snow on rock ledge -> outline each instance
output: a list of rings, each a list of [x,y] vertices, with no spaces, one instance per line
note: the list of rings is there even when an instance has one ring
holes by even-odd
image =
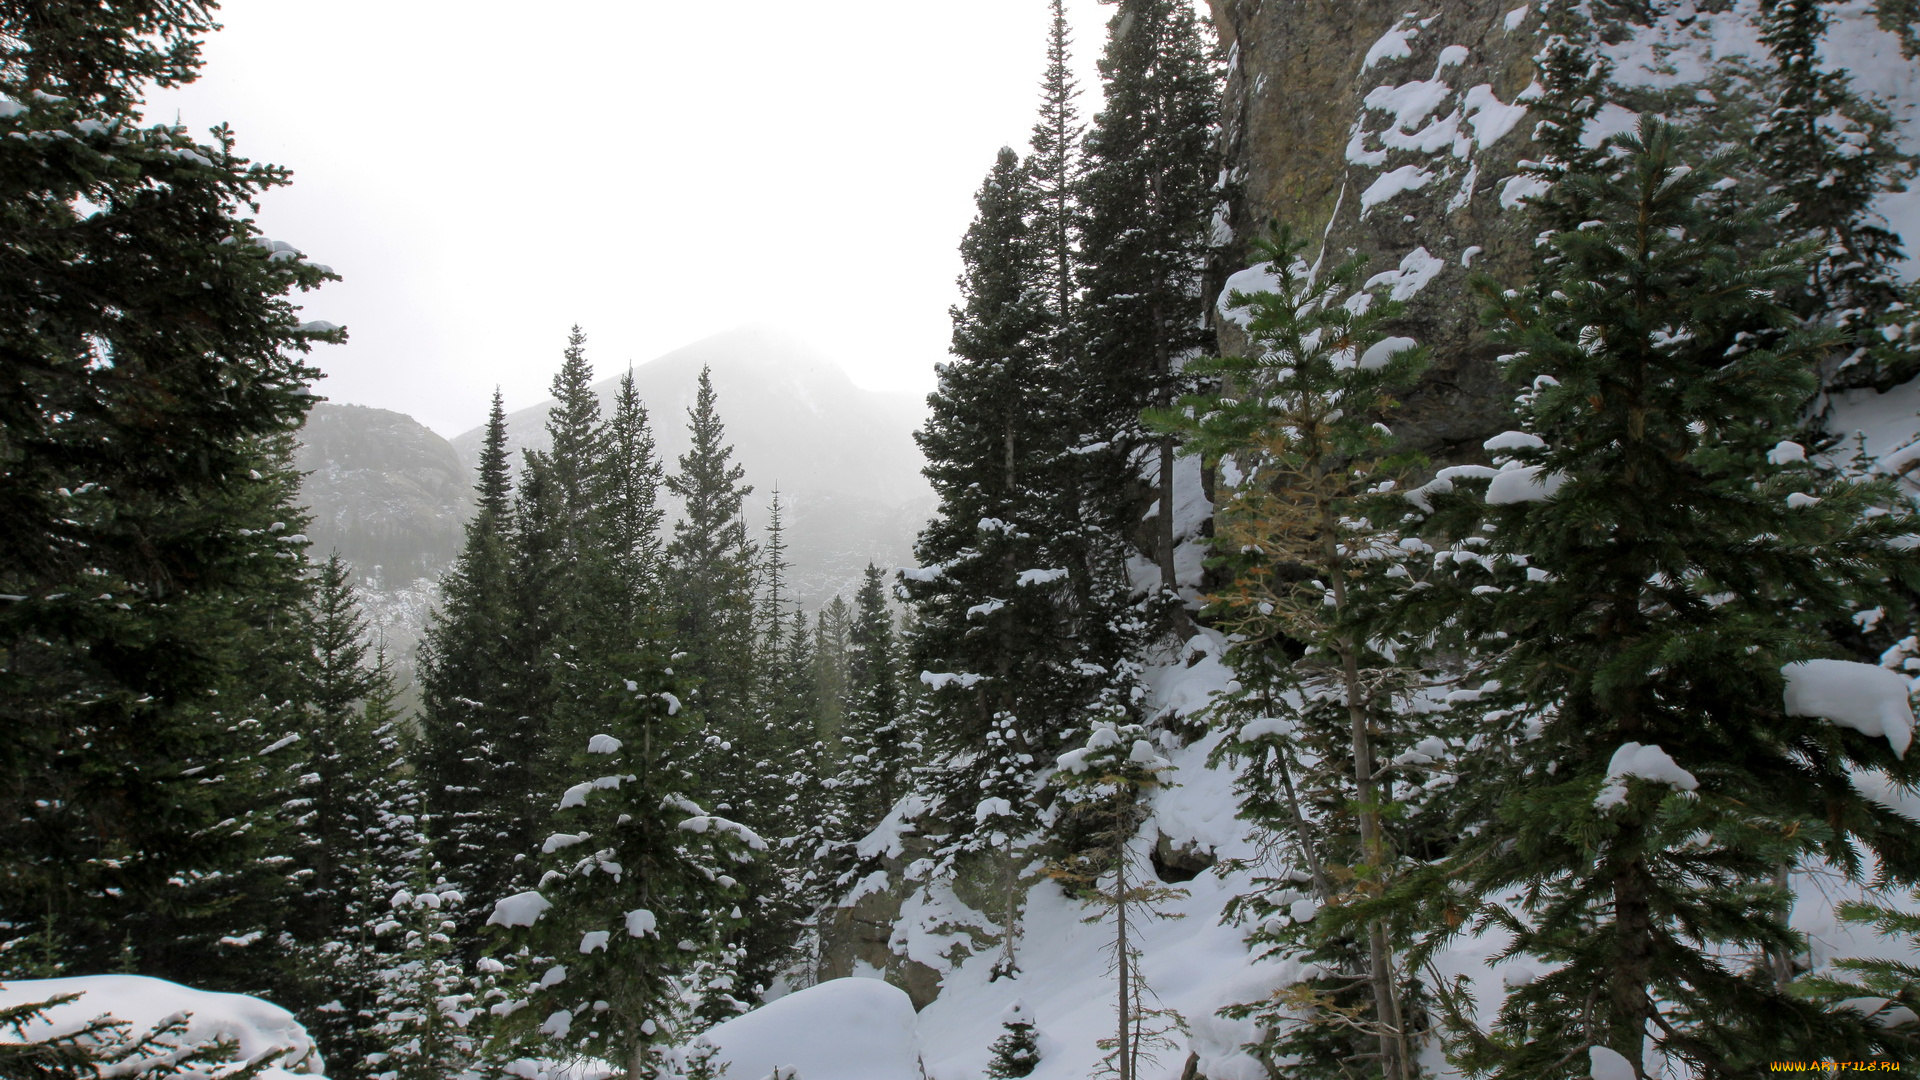
[[[278,1051],[273,1064],[260,1074],[262,1080],[311,1080],[324,1074],[324,1063],[310,1036],[288,1011],[256,997],[199,990],[160,979],[125,974],[14,981],[0,985],[0,1009],[71,994],[81,995],[75,1000],[57,1007],[22,1032],[30,1043],[75,1027],[103,1015],[131,1024],[130,1037],[137,1038],[182,1012],[190,1014],[183,1045],[199,1045],[223,1038],[235,1041],[242,1062]]]
[[[727,1076],[757,1079],[773,1075],[778,1067],[791,1067],[806,1080],[922,1080],[915,1011],[907,993],[877,979],[843,978],[824,982],[786,996],[709,1030],[705,1037],[721,1049],[715,1061],[728,1063]]]
[[[1910,701],[1908,679],[1897,672],[1858,662],[1822,659],[1784,665],[1780,671],[1786,680],[1784,702],[1787,715],[1821,718],[1870,736],[1885,737],[1897,755],[1903,757],[1912,740],[1914,717]]]

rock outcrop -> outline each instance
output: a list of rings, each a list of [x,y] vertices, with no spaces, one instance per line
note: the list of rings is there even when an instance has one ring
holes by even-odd
[[[470,507],[471,478],[451,444],[407,415],[361,406],[320,403],[314,407],[301,434],[294,464],[305,474],[300,493],[314,516],[308,531],[316,560],[336,550],[366,577],[375,576],[397,588],[421,577],[436,577],[459,552]]]
[[[1540,41],[1538,14],[1513,0],[1457,0],[1413,6],[1399,0],[1304,4],[1257,0],[1209,0],[1230,64],[1222,117],[1228,195],[1225,219],[1233,237],[1224,250],[1224,273],[1252,263],[1248,242],[1272,223],[1284,223],[1315,242],[1307,255],[1333,263],[1355,254],[1365,256],[1369,275],[1388,274],[1394,296],[1407,304],[1404,332],[1433,349],[1431,370],[1394,420],[1395,429],[1435,457],[1473,456],[1480,441],[1497,431],[1508,393],[1493,367],[1496,350],[1479,336],[1478,303],[1468,296],[1467,279],[1476,270],[1510,282],[1527,274],[1533,232],[1525,209],[1515,204],[1525,181],[1515,181],[1516,162],[1528,156],[1531,130],[1524,103]],[[1242,346],[1236,325],[1220,319],[1223,350]]]

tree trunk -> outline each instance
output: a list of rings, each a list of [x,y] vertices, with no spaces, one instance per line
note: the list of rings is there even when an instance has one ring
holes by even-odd
[[[1134,1080],[1133,1061],[1131,1001],[1132,994],[1128,935],[1125,830],[1121,825],[1121,808],[1116,806],[1115,825],[1119,838],[1115,847],[1116,968],[1118,979],[1118,1028],[1117,1054],[1118,1080]]]
[[[1171,435],[1160,439],[1159,458],[1159,478],[1160,502],[1156,533],[1156,552],[1163,589],[1170,593],[1177,593],[1178,582],[1175,561],[1174,485],[1175,445]]]
[[[1652,969],[1651,931],[1652,923],[1646,865],[1637,855],[1616,867],[1612,876],[1617,952],[1610,980],[1609,993],[1614,1014],[1607,1043],[1633,1065],[1636,1078],[1644,1078],[1643,1045],[1653,1005],[1646,992]],[[1633,850],[1640,841],[1639,821],[1625,823],[1615,847]]]
[[[1777,989],[1784,994],[1795,975],[1794,955],[1786,948],[1769,949],[1767,960]],[[1790,888],[1790,866],[1783,862],[1776,867],[1773,876],[1773,883],[1784,892]],[[1783,918],[1783,922],[1790,918],[1792,901],[1789,891],[1788,909]]]
[[[1366,693],[1359,669],[1359,642],[1343,636],[1338,641],[1349,722],[1361,846],[1371,888],[1383,889],[1387,863],[1380,805],[1381,792],[1375,778],[1376,765],[1371,740]],[[1367,931],[1369,973],[1383,1074],[1387,1080],[1407,1080],[1410,1054],[1400,1013],[1391,944],[1383,920],[1369,920]],[[1320,522],[1324,562],[1334,596],[1336,614],[1345,612],[1347,598],[1344,563],[1339,547],[1339,530],[1331,500],[1320,501]]]
[[[1018,890],[1019,876],[1016,861],[1014,838],[1009,834],[1005,852],[1004,883],[1005,910],[1003,956],[996,968],[995,978],[1012,976],[1018,972],[1015,950],[1018,930]]]

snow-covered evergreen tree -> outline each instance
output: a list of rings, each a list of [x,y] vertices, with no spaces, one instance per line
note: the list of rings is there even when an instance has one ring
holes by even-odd
[[[404,762],[392,678],[381,653],[371,656],[347,564],[336,553],[318,567],[302,633],[310,651],[296,666],[305,685],[299,737],[288,749],[291,758],[282,768],[286,792],[281,808],[287,820],[289,869],[302,894],[286,923],[298,946],[301,969],[297,994],[284,1003],[303,1012],[325,1055],[351,1066],[369,1051],[366,1021],[378,989],[375,975],[383,958],[367,927],[369,911],[384,902],[407,865],[418,856],[414,786],[401,774]]]
[[[891,610],[884,582],[886,574],[869,563],[856,598],[854,621],[850,632],[849,697],[847,716],[842,738],[845,762],[838,791],[854,830],[862,835],[880,822],[904,794],[917,747],[902,708],[900,665]]]
[[[1071,604],[1085,582],[1075,579],[1072,543],[1079,535],[1058,516],[1071,510],[1072,488],[1061,482],[1070,420],[1043,351],[1047,321],[1037,290],[1042,276],[1026,220],[1032,203],[1027,175],[1012,150],[1003,150],[976,199],[980,211],[962,243],[964,306],[954,309],[954,360],[941,366],[930,419],[916,437],[928,459],[927,472],[942,502],[915,545],[920,566],[902,584],[919,617],[915,664],[929,690],[919,724],[931,740],[927,750],[947,761],[927,773],[932,818],[952,839],[956,852],[971,848],[983,804],[1000,815],[992,828],[1014,836],[1033,831],[1039,812],[1032,779],[1071,730],[1086,723],[1082,710],[1108,673],[1078,663],[1086,649],[1080,613]]]
[[[699,766],[706,789],[720,793],[726,812],[741,813],[757,808],[770,780],[743,758],[755,733],[750,731],[754,693],[754,619],[753,594],[757,552],[747,535],[741,508],[752,487],[743,483],[744,469],[733,461],[709,371],[703,369],[694,405],[688,411],[690,446],[666,481],[669,490],[684,501],[684,513],[675,521],[668,549],[676,648],[689,654],[675,666],[690,679],[689,709],[712,742]]]
[[[1162,591],[1174,590],[1174,439],[1147,433],[1139,421],[1143,408],[1170,405],[1177,392],[1177,374],[1186,359],[1212,350],[1201,289],[1218,168],[1214,129],[1219,91],[1199,17],[1187,0],[1117,0],[1100,65],[1105,104],[1085,138],[1085,171],[1080,185],[1083,294],[1077,308],[1075,402],[1089,470],[1091,504],[1106,532],[1130,540],[1141,517],[1140,481],[1146,479],[1158,503],[1149,555],[1158,567]]]
[[[512,945],[527,945],[524,998],[498,1010],[531,1049],[544,1046],[603,1057],[625,1069],[632,1080],[660,1077],[669,1048],[693,1035],[689,991],[723,995],[728,971],[716,968],[702,986],[692,984],[700,963],[720,954],[745,918],[738,906],[745,894],[734,874],[767,844],[742,824],[706,812],[686,795],[697,779],[686,770],[694,716],[682,705],[685,679],[670,672],[667,655],[652,648],[627,656],[628,677],[604,698],[601,716],[605,728],[576,753],[581,780],[561,794],[554,822],[558,827],[539,848],[547,869],[536,888],[498,901],[489,922],[507,929]]]
[[[639,396],[631,369],[622,378],[606,430],[607,459],[601,467],[607,488],[602,529],[620,580],[629,616],[637,616],[640,607],[659,603],[662,578],[664,508],[659,503],[660,488],[664,481],[664,467],[658,458],[648,410]]]
[[[476,1075],[471,1071],[482,1059],[482,1044],[474,1020],[481,1014],[474,983],[460,961],[453,936],[461,925],[456,915],[466,898],[426,860],[424,851],[408,884],[396,890],[367,920],[383,954],[375,998],[360,1020],[372,1048],[358,1064],[371,1080],[450,1080]]]
[[[1002,1022],[1004,1032],[994,1043],[986,1075],[994,1080],[1012,1080],[1030,1075],[1041,1060],[1038,1045],[1038,1034],[1032,1014],[1019,1002],[1015,1002],[1007,1011]]]
[[[1862,1019],[1789,994],[1762,956],[1797,948],[1779,868],[1823,865],[1860,874],[1865,851],[1896,881],[1920,873],[1911,824],[1859,793],[1851,773],[1871,769],[1911,785],[1905,679],[1843,658],[1830,630],[1916,570],[1902,538],[1915,528],[1911,507],[1885,483],[1831,479],[1792,441],[1836,332],[1795,322],[1785,302],[1806,278],[1810,248],[1759,243],[1773,223],[1725,197],[1712,167],[1683,162],[1678,131],[1651,119],[1607,144],[1595,169],[1570,169],[1559,181],[1592,215],[1586,226],[1550,235],[1538,281],[1522,291],[1487,288],[1494,331],[1507,346],[1522,428],[1495,441],[1501,463],[1478,498],[1429,490],[1448,536],[1475,545],[1476,558],[1450,561],[1457,586],[1432,591],[1437,622],[1456,622],[1477,659],[1468,674],[1475,737],[1451,802],[1460,840],[1444,859],[1411,878],[1435,941],[1465,926],[1502,928],[1543,973],[1510,990],[1490,1037],[1452,1016],[1467,1066],[1503,1077],[1574,1076],[1574,1057],[1591,1045],[1618,1056],[1636,1076],[1658,1059],[1695,1071],[1734,1074],[1772,1060],[1868,1045]],[[1834,679],[1876,703],[1872,721],[1833,695]]]
[[[426,815],[430,819],[437,861],[456,886],[474,898],[502,895],[513,868],[510,860],[499,858],[501,836],[515,804],[496,797],[495,763],[516,721],[510,683],[517,676],[506,636],[514,621],[511,543],[513,507],[504,406],[496,388],[479,457],[475,516],[467,523],[465,548],[441,583],[441,599],[422,641],[418,671],[422,694],[421,743],[413,757]],[[477,953],[478,927],[469,907],[459,937],[470,960]]]
[[[263,192],[289,182],[287,170],[244,160],[225,127],[202,139],[142,117],[141,99],[152,87],[186,85],[199,75],[199,40],[212,29],[209,4],[138,1],[111,7],[27,5],[0,11],[0,161],[0,236],[10,254],[0,274],[0,457],[0,594],[13,598],[0,605],[0,786],[10,793],[0,840],[0,937],[39,934],[89,970],[103,970],[128,958],[144,970],[233,979],[242,967],[217,941],[276,912],[274,889],[248,895],[267,853],[251,822],[269,796],[223,766],[260,749],[253,732],[211,706],[248,700],[272,674],[256,664],[267,615],[287,620],[297,606],[298,530],[262,535],[270,521],[295,521],[271,443],[302,422],[317,371],[304,358],[312,343],[344,341],[340,328],[302,320],[291,294],[336,278],[328,269],[259,234],[252,207]]]
[[[1401,306],[1361,286],[1361,260],[1315,271],[1301,258],[1302,243],[1286,231],[1260,244],[1271,288],[1229,297],[1249,339],[1245,355],[1193,363],[1188,370],[1219,381],[1221,392],[1182,398],[1181,408],[1149,415],[1153,426],[1182,438],[1186,450],[1220,463],[1214,566],[1228,581],[1211,599],[1212,623],[1232,636],[1228,655],[1240,685],[1219,710],[1241,733],[1228,752],[1255,765],[1242,783],[1253,797],[1246,814],[1268,829],[1293,835],[1299,859],[1243,904],[1260,923],[1251,941],[1283,954],[1307,952],[1334,969],[1261,1013],[1281,1054],[1338,1069],[1356,1050],[1373,1055],[1387,1080],[1411,1077],[1413,1037],[1401,1002],[1404,976],[1394,934],[1382,917],[1339,917],[1345,905],[1378,897],[1391,884],[1403,855],[1389,823],[1396,820],[1394,747],[1415,742],[1400,714],[1419,681],[1417,641],[1382,622],[1411,580],[1405,560],[1422,546],[1395,530],[1407,506],[1394,487],[1405,479],[1388,426],[1395,394],[1411,386],[1425,365],[1424,349],[1385,332]],[[1305,897],[1293,879],[1302,875],[1313,888]],[[1342,1045],[1357,1036],[1370,1048]]]

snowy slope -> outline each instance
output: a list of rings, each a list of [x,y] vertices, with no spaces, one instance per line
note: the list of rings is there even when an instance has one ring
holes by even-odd
[[[1019,1003],[1037,1023],[1043,1057],[1034,1080],[1077,1080],[1092,1073],[1101,1057],[1096,1041],[1110,1034],[1115,1014],[1107,927],[1085,921],[1096,913],[1042,880],[1027,892],[1018,977],[990,982],[995,950],[968,956],[952,926],[976,926],[988,940],[998,931],[992,914],[967,910],[950,889],[936,886],[907,901],[894,934],[897,949],[941,971],[941,992],[918,1016],[916,1036],[926,1075],[936,1080],[979,1080],[1010,1008]],[[1183,882],[1187,895],[1165,906],[1167,918],[1140,930],[1145,976],[1164,1007],[1179,1011],[1189,1028],[1140,1080],[1198,1075],[1214,1080],[1265,1080],[1266,1070],[1240,1047],[1260,1035],[1250,1024],[1216,1016],[1224,1005],[1260,1000],[1304,975],[1294,963],[1253,960],[1243,942],[1246,929],[1222,922],[1222,913],[1235,893],[1251,890],[1256,871],[1242,870]],[[1259,860],[1261,851],[1237,815],[1230,773],[1205,765],[1222,732],[1170,753],[1174,767],[1137,844],[1140,865],[1162,835],[1176,845],[1211,850],[1218,858]],[[1726,11],[1675,10],[1667,21],[1613,48],[1623,82],[1649,85],[1730,56],[1754,56],[1757,42],[1744,20],[1755,8],[1754,0],[1738,0]],[[1806,935],[1815,972],[1844,957],[1913,958],[1902,945],[1835,918],[1838,904],[1862,898],[1902,907],[1905,896],[1875,893],[1817,866],[1793,875],[1794,927]],[[1900,58],[1896,39],[1875,27],[1868,4],[1843,7],[1828,61],[1853,71],[1861,88],[1885,101],[1905,126],[1907,148],[1920,151],[1920,66]],[[1865,451],[1882,471],[1900,473],[1920,461],[1920,388],[1920,381],[1882,393],[1866,390],[1837,394],[1826,404],[1829,429]],[[1197,714],[1230,679],[1216,635],[1204,631],[1176,656],[1163,657],[1147,671],[1149,713]],[[1480,1022],[1489,1027],[1508,988],[1535,976],[1527,960],[1496,960],[1507,942],[1500,935],[1466,935],[1434,958],[1441,977],[1465,976]],[[1920,250],[1920,193],[1885,196],[1877,208]],[[1887,789],[1883,778],[1860,776],[1860,789],[1920,823],[1920,797]],[[1192,538],[1208,506],[1183,472],[1183,495],[1176,500],[1179,535]],[[1456,1076],[1430,1042],[1420,1056],[1425,1076]],[[1200,545],[1182,544],[1182,586],[1195,584]],[[1633,115],[1616,107],[1605,116],[1624,129]],[[1133,568],[1142,585],[1157,579],[1144,561]],[[1908,271],[1920,276],[1920,260],[1909,260]]]

